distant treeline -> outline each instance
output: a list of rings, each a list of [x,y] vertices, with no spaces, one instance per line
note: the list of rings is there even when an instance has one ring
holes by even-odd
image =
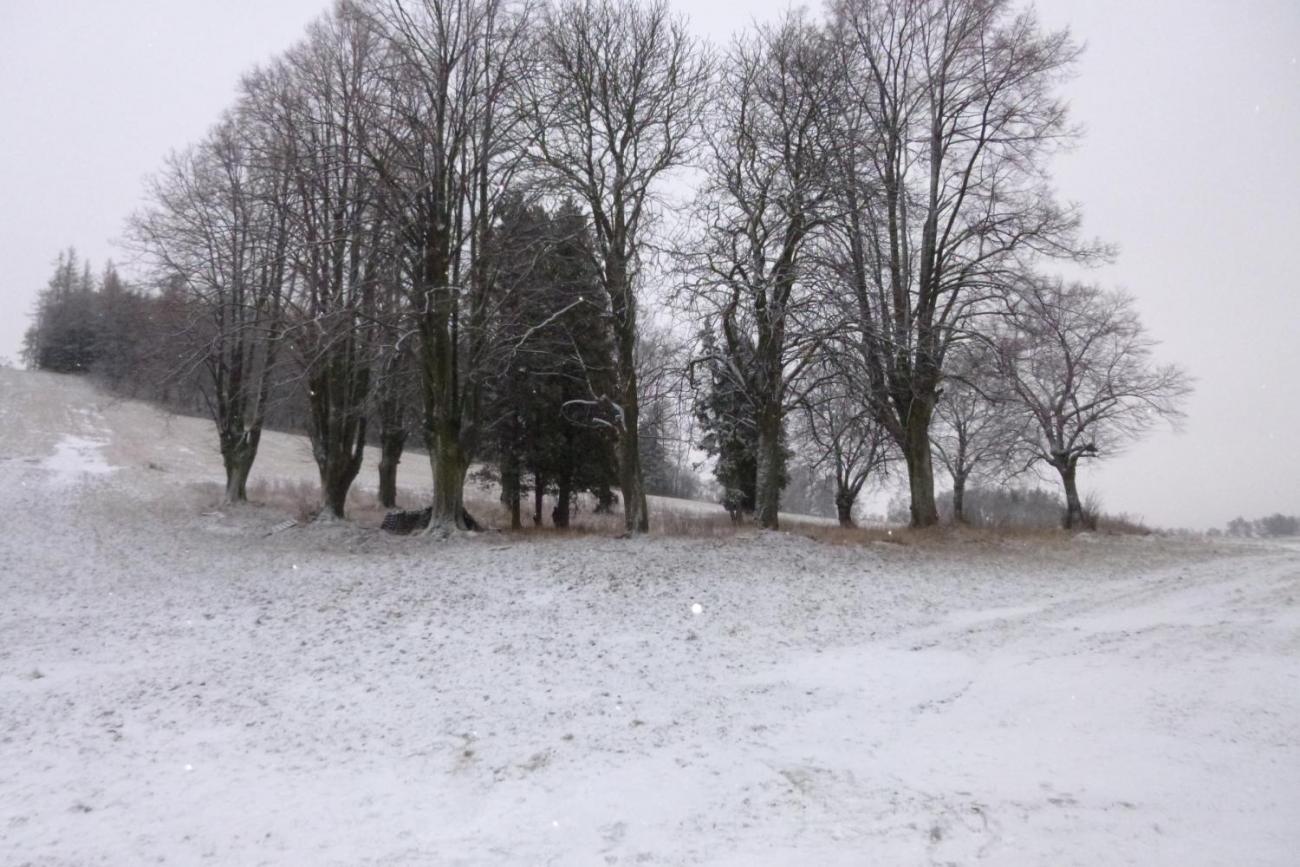
[[[39,292],[31,324],[25,334],[21,358],[29,368],[61,373],[88,375],[115,394],[156,402],[182,414],[207,415],[211,412],[202,357],[194,352],[195,300],[174,283],[146,291],[124,280],[111,260],[97,274],[89,261],[81,260],[73,247],[60,253],[47,286]],[[273,385],[274,398],[269,402],[268,427],[290,430],[300,427],[304,416],[300,390],[287,369]]]
[[[1300,536],[1300,516],[1276,514],[1252,520],[1237,517],[1228,523],[1225,530],[1226,535],[1237,537],[1257,537],[1262,538]]]
[[[40,292],[21,355],[27,367],[58,373],[87,375],[114,394],[154,402],[179,413],[221,418],[221,391],[213,387],[219,361],[211,355],[213,336],[206,328],[211,307],[176,283],[145,291],[124,280],[111,261],[98,273],[71,248],[59,254],[47,286]],[[486,451],[488,478],[502,484],[508,506],[525,494],[533,495],[532,520],[567,522],[575,494],[592,491],[603,508],[613,505],[613,459],[605,439],[592,427],[563,417],[565,371],[554,367],[555,356],[539,352],[543,334],[533,334],[533,349],[493,384],[490,410],[497,413],[496,440]],[[409,435],[420,431],[421,419],[408,409],[419,404],[411,358],[407,355],[383,369],[384,376],[362,408],[372,419],[364,443],[379,448],[381,498],[388,506],[395,505],[395,470]],[[641,454],[649,493],[687,499],[705,492],[676,433],[680,414],[667,391],[650,396],[641,419]],[[291,432],[310,432],[312,390],[307,375],[312,360],[287,352],[264,377],[266,392],[261,408],[264,428]],[[534,296],[528,316],[546,318],[548,309]],[[558,498],[558,508],[543,515],[541,495]],[[581,341],[585,346],[600,348],[599,330]],[[828,513],[828,498],[820,510]]]

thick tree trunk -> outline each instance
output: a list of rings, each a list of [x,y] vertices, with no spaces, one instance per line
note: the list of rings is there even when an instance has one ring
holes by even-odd
[[[1057,466],[1058,472],[1060,473],[1065,491],[1067,508],[1063,521],[1064,528],[1068,530],[1084,528],[1084,519],[1083,510],[1077,487],[1076,476],[1077,463],[1068,462],[1063,466]]]
[[[347,421],[330,425],[331,429],[324,436],[317,430],[313,449],[318,468],[322,495],[322,504],[331,516],[340,519],[345,518],[347,495],[361,468],[364,451],[365,419]]]
[[[344,519],[347,493],[361,469],[368,423],[363,409],[368,391],[368,372],[339,350],[339,354],[328,356],[314,369],[308,381],[309,391],[308,431],[320,478],[323,513],[335,518]]]
[[[226,476],[226,483],[223,501],[226,505],[247,502],[247,482],[255,459],[260,438],[260,429],[255,429],[236,436],[222,438],[221,449]]]
[[[463,501],[464,481],[468,466],[464,458],[458,435],[443,424],[435,430],[430,457],[432,467],[434,487],[430,527],[454,527],[458,529],[468,529]]]
[[[343,519],[346,515],[346,499],[351,486],[360,472],[364,451],[365,423],[362,419],[351,432],[354,438],[346,437],[325,450],[326,456],[323,462],[318,458],[323,504],[332,517]]]
[[[430,529],[443,528],[470,529],[471,521],[464,508],[464,483],[470,457],[461,441],[463,427],[461,381],[458,365],[457,294],[452,290],[451,227],[438,213],[429,225],[423,253],[423,286],[421,290],[419,328],[422,395],[434,485]]]
[[[781,489],[781,416],[779,407],[766,407],[760,412],[758,423],[756,499],[756,521],[761,528],[773,530],[779,529],[779,509]]]
[[[381,456],[378,469],[379,477],[379,497],[382,506],[389,509],[395,508],[397,503],[397,472],[407,435],[405,430],[400,429],[394,430],[387,430],[381,433]]]
[[[247,460],[228,463],[226,469],[227,479],[223,501],[226,505],[247,502],[247,494],[246,487],[252,464]]]
[[[340,474],[322,475],[321,481],[323,504],[329,515],[335,518],[342,519],[346,517],[346,501],[351,479],[344,480]]]
[[[844,483],[837,483],[837,489],[835,499],[839,527],[848,528],[855,526],[852,512],[856,496]]]
[[[931,446],[929,432],[933,408],[923,400],[913,398],[905,421],[903,450],[909,478],[911,527],[926,527],[936,525],[939,520],[934,488]]]
[[[351,486],[359,473],[361,465],[361,452],[364,445],[358,444],[356,457],[351,459],[337,459],[321,470],[321,483],[323,504],[333,517],[341,519],[346,518],[346,501]]]

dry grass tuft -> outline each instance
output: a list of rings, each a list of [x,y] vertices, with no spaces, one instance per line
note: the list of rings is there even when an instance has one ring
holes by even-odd
[[[250,502],[284,511],[301,524],[308,523],[316,517],[321,507],[320,485],[304,481],[292,481],[280,479],[273,480],[258,480],[248,486],[248,497]]]
[[[935,549],[972,545],[995,546],[1011,543],[1053,546],[1068,542],[1075,535],[1058,528],[1000,526],[984,528],[947,524],[925,529],[881,525],[845,527],[819,519],[782,516],[780,531],[832,546],[866,546],[876,544]],[[467,490],[466,508],[485,528],[521,541],[620,536],[625,532],[621,513],[595,514],[584,500],[580,500],[568,528],[556,528],[550,522],[551,497],[546,500],[543,526],[533,526],[530,503],[525,505],[522,529],[511,531],[508,508],[489,492]],[[723,539],[756,532],[753,522],[734,523],[723,510],[673,509],[659,506],[651,510],[650,537],[686,539]],[[282,511],[304,525],[313,520],[322,509],[319,485],[310,481],[262,480],[249,484],[250,503]],[[362,529],[377,529],[389,510],[381,505],[375,492],[354,487],[348,497],[348,519]],[[1109,535],[1149,535],[1153,530],[1127,515],[1097,515],[1097,531]],[[429,502],[430,492],[398,489],[398,508],[420,509]],[[219,499],[224,489],[218,484],[204,484],[201,490]]]
[[[1133,535],[1144,536],[1151,535],[1154,531],[1139,519],[1126,514],[1110,515],[1104,513],[1096,517],[1096,531],[1112,535]]]
[[[891,527],[864,527],[860,526],[846,527],[832,525],[787,521],[782,524],[783,530],[798,533],[820,543],[841,546],[867,545],[877,543],[905,545],[915,544],[920,538],[916,531]]]

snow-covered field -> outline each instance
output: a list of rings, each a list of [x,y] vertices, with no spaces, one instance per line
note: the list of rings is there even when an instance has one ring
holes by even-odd
[[[103,397],[78,380],[0,370],[0,864],[288,864],[1293,865],[1300,862],[1300,552],[1296,548],[1093,536],[991,540],[969,535],[917,544],[829,545],[794,535],[748,533],[704,539],[482,534],[448,540],[389,537],[343,524],[267,533],[287,516],[273,507],[213,511],[219,466],[209,425]],[[268,435],[254,476],[310,479],[310,456],[298,438]],[[418,489],[425,465],[409,460],[404,483]]]

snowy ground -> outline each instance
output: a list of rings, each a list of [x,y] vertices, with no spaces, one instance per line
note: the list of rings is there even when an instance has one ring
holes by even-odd
[[[711,540],[481,535],[448,541],[388,537],[340,524],[266,534],[286,515],[269,507],[214,513],[211,485],[219,474],[207,425],[101,397],[76,380],[0,370],[0,821],[0,864],[698,864],[1296,865],[1300,854],[1300,550],[1288,548],[1130,538],[961,539],[916,545],[826,545],[796,535],[748,534]],[[258,466],[261,473],[300,479],[311,468],[300,440],[272,434]]]

